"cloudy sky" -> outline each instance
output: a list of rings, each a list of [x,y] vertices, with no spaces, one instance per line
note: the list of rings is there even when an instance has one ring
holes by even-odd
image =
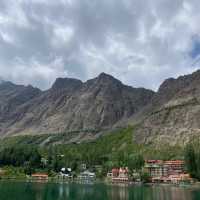
[[[97,75],[102,72],[111,74],[125,83],[137,87],[144,87],[153,89],[157,89],[160,83],[166,78],[189,73],[199,68],[200,50],[200,5],[199,0],[0,0],[0,77],[6,80],[10,80],[16,83],[30,84],[45,89],[49,88],[57,77],[73,77],[81,79],[84,81]]]

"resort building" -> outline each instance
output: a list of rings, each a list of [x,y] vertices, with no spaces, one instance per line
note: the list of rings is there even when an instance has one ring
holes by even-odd
[[[120,169],[116,168],[112,169],[112,173],[108,173],[107,176],[107,177],[111,177],[112,178],[112,182],[127,182],[129,181],[129,177],[128,173],[129,173],[127,166],[126,168],[118,168]]]
[[[166,183],[169,183],[178,184],[182,182],[191,182],[189,183],[193,182],[193,180],[190,176],[189,174],[180,174],[176,175],[170,175],[167,177],[161,177],[161,178],[160,180],[156,180],[158,181]],[[155,178],[153,182],[156,182]]]
[[[145,169],[149,174],[151,177],[152,182],[162,182],[169,183],[167,182],[174,183],[179,183],[183,181],[190,181],[191,183],[192,179],[191,180],[190,175],[185,173],[184,168],[184,161],[180,160],[163,161],[161,160],[147,160],[145,163]]]
[[[112,173],[111,173],[113,178],[117,178],[119,175],[119,169],[118,168],[114,168],[113,170],[112,168]]]
[[[33,173],[31,177],[34,179],[39,180],[48,180],[48,174],[42,173],[35,173],[34,175]]]
[[[176,175],[184,173],[184,161],[180,160],[165,161],[159,160],[147,160],[145,164],[145,168],[152,178],[153,177],[159,177],[163,176]]]
[[[94,180],[96,177],[95,173],[91,172],[87,170],[81,173],[80,174],[78,177],[79,180],[83,180],[90,181]]]
[[[184,161],[180,160],[174,160],[170,161],[166,161],[164,162],[164,166],[162,166],[166,169],[167,175],[175,175],[180,174],[184,172]]]
[[[163,168],[163,161],[161,160],[147,160],[145,163],[145,168],[147,172],[148,172],[151,177],[159,177],[163,176],[166,172],[166,169]]]

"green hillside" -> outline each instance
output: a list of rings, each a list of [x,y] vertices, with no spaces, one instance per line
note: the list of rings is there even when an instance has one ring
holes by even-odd
[[[20,136],[16,136],[5,138],[0,141],[0,149],[3,149],[7,147],[29,145],[35,146],[40,149],[41,152],[45,154],[51,149],[51,151],[55,151],[60,154],[65,154],[69,157],[79,157],[75,159],[87,159],[87,157],[91,159],[99,161],[103,157],[109,159],[123,153],[127,155],[137,153],[144,155],[145,158],[150,159],[167,159],[178,158],[182,157],[183,148],[179,146],[169,146],[168,144],[162,145],[153,146],[149,145],[137,144],[134,139],[134,127],[127,127],[119,130],[108,133],[99,137],[98,139],[91,141],[79,143],[65,144],[65,141],[75,133],[70,133],[54,134],[55,135],[50,134],[36,135],[32,136],[30,135]]]

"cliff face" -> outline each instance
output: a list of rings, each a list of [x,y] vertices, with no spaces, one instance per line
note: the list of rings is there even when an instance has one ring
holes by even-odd
[[[119,120],[127,119],[140,111],[145,106],[146,106],[153,96],[155,92],[141,88],[134,88],[123,85],[120,81],[109,75],[102,73],[97,78],[89,80],[84,83],[79,80],[66,78],[58,78],[50,89],[43,92],[30,86],[27,87],[15,85],[8,82],[0,84],[0,135],[27,134],[57,133],[59,132],[90,129],[97,129],[112,128]]]
[[[120,81],[109,75],[104,73],[93,79],[83,82],[77,79],[65,78],[58,78],[49,90],[45,91],[41,91],[31,86],[16,85],[10,82],[1,81],[0,86],[0,135],[4,136],[16,134],[31,134],[56,133],[72,131],[94,130],[111,129],[118,125],[125,125],[129,122],[137,122],[137,127],[134,131],[134,136],[137,142],[142,143],[147,143],[162,144],[167,143],[174,144],[178,143],[181,144],[185,143],[192,137],[199,136],[200,132],[200,70],[190,75],[182,76],[176,79],[170,78],[162,83],[157,93],[141,88],[135,88],[122,84]],[[88,138],[93,137],[91,133],[84,132],[84,134],[75,135],[77,141],[81,141],[80,137]]]
[[[136,134],[136,138],[138,142],[145,143],[150,143],[159,144],[166,143],[177,144],[175,143],[184,144],[192,137],[200,135],[200,70],[190,75],[182,76],[177,79],[168,79],[162,84],[157,92],[152,99],[150,104],[146,107],[143,113],[143,119],[137,129]]]

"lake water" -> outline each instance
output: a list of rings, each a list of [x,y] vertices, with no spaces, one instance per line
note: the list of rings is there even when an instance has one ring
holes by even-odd
[[[166,186],[155,186],[151,187],[145,186],[133,186],[129,187],[113,186],[109,186],[102,184],[87,185],[79,184],[59,184],[47,183],[49,184],[41,183],[28,183],[14,182],[10,182],[0,181],[0,200],[200,200],[200,189],[183,188]]]

